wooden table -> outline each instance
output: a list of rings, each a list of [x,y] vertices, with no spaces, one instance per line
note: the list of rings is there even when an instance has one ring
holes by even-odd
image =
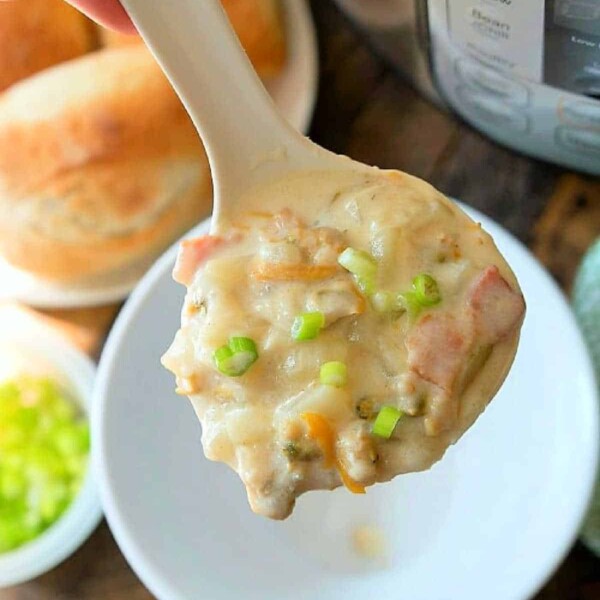
[[[447,194],[460,199],[496,219],[530,247],[568,293],[581,255],[596,236],[600,235],[600,181],[518,155],[495,144],[450,115],[442,112],[421,98],[377,57],[333,5],[323,0],[312,0],[312,6],[318,28],[321,53],[320,94],[310,135],[317,142],[332,150],[371,164],[405,170],[428,180]],[[0,600],[138,600],[152,598],[130,570],[104,522],[78,552],[56,569],[32,582],[0,592]],[[572,550],[563,565],[539,594],[537,600],[600,600],[600,562],[578,542]],[[92,355],[97,355],[105,335],[119,307],[112,306],[99,309],[45,313],[44,317],[61,328]]]

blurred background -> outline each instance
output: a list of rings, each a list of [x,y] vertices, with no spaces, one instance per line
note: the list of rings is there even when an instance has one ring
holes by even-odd
[[[141,41],[99,28],[58,0],[25,0],[0,6],[0,316],[19,314],[61,335],[88,356],[98,359],[106,336],[127,295],[154,259],[183,233],[211,212],[210,174],[202,146],[181,105]],[[546,43],[573,60],[570,64],[552,62],[544,71],[544,80],[576,96],[573,117],[580,124],[557,134],[570,151],[554,155],[541,140],[538,149],[519,148],[523,131],[506,132],[521,119],[484,99],[480,89],[459,106],[460,98],[445,94],[457,113],[441,103],[445,85],[432,79],[423,51],[433,38],[423,39],[422,14],[413,9],[398,11],[399,21],[391,23],[386,2],[374,1],[368,14],[362,10],[367,2],[310,0],[318,44],[318,94],[312,78],[307,40],[290,42],[290,28],[283,25],[277,1],[223,0],[233,24],[256,69],[287,117],[323,147],[369,164],[403,170],[428,180],[444,193],[473,206],[503,225],[532,250],[567,294],[571,293],[582,259],[600,234],[600,144],[598,91],[590,64],[600,70],[600,57],[561,46],[573,38],[564,33],[574,26],[580,39],[592,40],[600,48],[600,5],[596,1],[551,3],[553,24]],[[104,521],[84,544],[65,562],[30,582],[0,590],[0,600],[50,599],[151,598],[125,562]],[[579,541],[537,600],[595,600],[600,598],[600,559]],[[35,533],[51,525],[69,505],[66,497],[52,515]],[[8,497],[0,496],[0,519],[8,519]],[[492,75],[484,88],[497,92],[501,82]],[[550,158],[553,163],[524,155],[518,149]],[[568,78],[577,68],[585,75],[575,82]],[[465,111],[474,115],[469,124],[458,114]],[[77,452],[88,451],[85,442],[76,443]],[[538,114],[550,114],[543,101]],[[478,82],[487,74],[476,73]]]

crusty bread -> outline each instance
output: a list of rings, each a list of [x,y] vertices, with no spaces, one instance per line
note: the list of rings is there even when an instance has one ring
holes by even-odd
[[[141,44],[144,42],[139,35],[125,34],[108,29],[100,25],[97,25],[98,35],[101,47],[113,48]]]
[[[77,57],[93,49],[96,37],[91,23],[80,13],[62,0],[22,0],[14,2],[0,2],[0,92],[12,84],[52,65]]]
[[[223,5],[240,40],[258,74],[265,80],[278,74],[284,66],[286,55],[286,48],[284,26],[281,11],[280,0],[222,0]],[[120,47],[140,43],[142,39],[137,36],[125,35],[99,27],[99,36],[101,45],[108,47]]]
[[[51,279],[77,279],[122,268],[143,257],[156,253],[210,211],[210,178],[206,158],[195,129],[170,86],[144,46],[100,50],[78,60],[53,67],[16,85],[0,96],[0,252],[15,265]]]
[[[211,195],[210,175],[204,151],[191,122],[162,73],[138,37],[112,33],[97,27],[61,0],[22,0],[12,3],[0,3],[0,90],[13,86],[0,95],[0,253],[14,265],[48,279],[76,280],[118,270],[154,255],[209,212]],[[259,75],[265,79],[278,73],[285,62],[285,40],[279,0],[222,0],[230,19]],[[89,54],[99,44],[106,48]],[[60,65],[55,63],[79,58]]]
[[[280,0],[221,0],[223,5],[238,36],[257,72],[264,79],[277,75],[285,63],[286,51],[285,35]]]

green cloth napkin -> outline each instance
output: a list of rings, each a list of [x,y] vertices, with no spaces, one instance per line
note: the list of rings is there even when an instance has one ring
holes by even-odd
[[[598,239],[588,251],[583,261],[576,278],[573,294],[573,306],[578,320],[589,348],[595,368],[598,386],[600,392],[600,239]],[[583,542],[600,557],[600,474],[599,474],[592,503],[581,533]]]

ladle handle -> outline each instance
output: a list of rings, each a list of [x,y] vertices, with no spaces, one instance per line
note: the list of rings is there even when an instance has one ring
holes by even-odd
[[[209,159],[217,198],[222,203],[222,192],[234,190],[232,185],[246,181],[259,159],[273,154],[285,144],[298,138],[297,134],[279,114],[273,102],[253,68],[231,27],[219,0],[121,0],[122,4],[183,102],[203,140]]]

